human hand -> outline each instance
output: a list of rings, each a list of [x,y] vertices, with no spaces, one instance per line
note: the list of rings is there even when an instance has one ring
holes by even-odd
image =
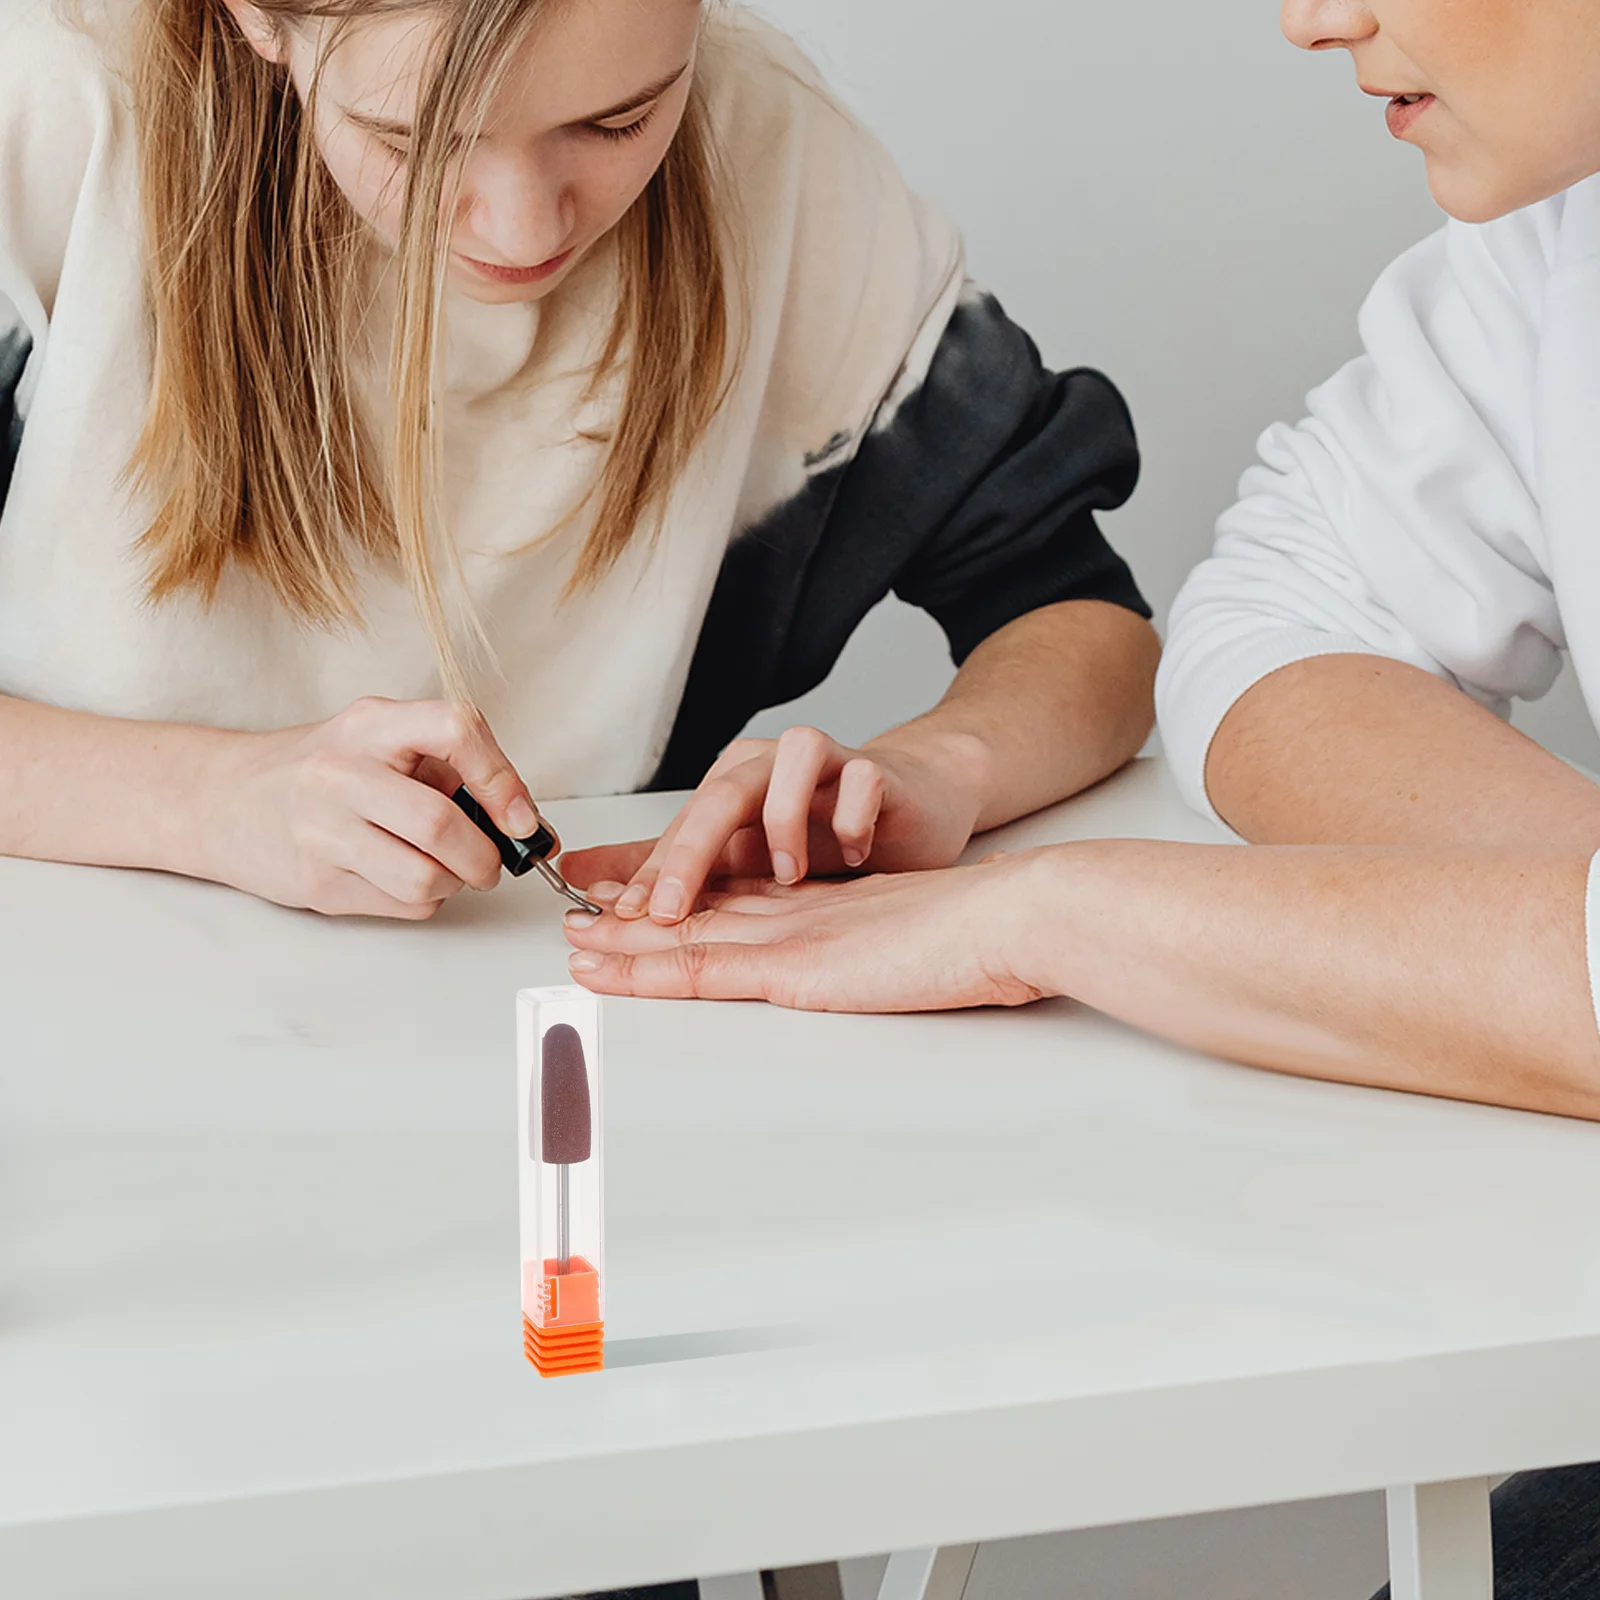
[[[320,724],[257,734],[234,734],[222,741],[208,769],[201,811],[204,875],[280,904],[334,915],[357,914],[424,920],[466,884],[484,890],[497,883],[502,865],[496,846],[449,799],[463,782],[505,833],[524,838],[540,824],[533,800],[476,709],[445,701],[401,702],[367,697]]]
[[[982,805],[975,772],[982,762],[974,740],[947,739],[937,751],[877,741],[865,751],[845,747],[813,727],[795,727],[776,740],[739,740],[729,747],[659,839],[581,850],[562,859],[563,873],[593,896],[598,888],[622,920],[646,917],[670,926],[689,914],[709,877],[773,877],[784,886],[812,875],[834,875],[870,864],[879,871],[900,872],[950,865],[967,844]],[[615,883],[626,886],[618,896],[607,892]]]
[[[855,1012],[899,1012],[1026,1004],[1056,991],[1045,973],[1047,941],[1039,932],[1051,916],[1051,852],[992,857],[980,866],[867,878],[849,884],[789,886],[738,884],[704,897],[703,908],[678,925],[572,913],[566,919],[567,938],[576,948],[569,965],[577,981],[596,992],[662,998],[759,999],[798,1009]]]

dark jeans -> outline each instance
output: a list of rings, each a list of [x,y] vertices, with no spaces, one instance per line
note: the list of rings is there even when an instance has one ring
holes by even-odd
[[[1511,1479],[1492,1495],[1496,1600],[1600,1600],[1600,1464],[1522,1474]],[[1389,1588],[1383,1588],[1376,1600],[1389,1600]]]
[[[607,1592],[578,1598],[576,1600],[699,1600],[698,1584],[694,1579],[661,1585],[656,1585],[628,1590]]]

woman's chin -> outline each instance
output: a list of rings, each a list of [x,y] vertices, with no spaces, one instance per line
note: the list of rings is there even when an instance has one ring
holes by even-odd
[[[1540,178],[1485,170],[1477,165],[1430,153],[1426,155],[1429,189],[1437,205],[1451,218],[1470,225],[1486,223],[1545,200],[1569,187],[1573,180],[1565,175]]]

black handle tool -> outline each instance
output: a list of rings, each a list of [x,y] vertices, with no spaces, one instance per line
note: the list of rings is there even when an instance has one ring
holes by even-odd
[[[557,844],[556,836],[542,820],[538,831],[524,839],[512,839],[495,824],[467,788],[463,786],[452,795],[453,801],[476,826],[496,845],[506,870],[516,878],[535,871],[556,891],[578,908],[592,914],[601,914],[601,909],[569,884],[549,859]]]

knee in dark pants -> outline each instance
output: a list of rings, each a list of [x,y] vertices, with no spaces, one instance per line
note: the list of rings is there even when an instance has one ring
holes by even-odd
[[[571,1600],[699,1600],[698,1584],[694,1579],[618,1591],[597,1592],[588,1595],[571,1597]]]
[[[1499,1488],[1492,1497],[1495,1577],[1494,1600],[1600,1600],[1600,1463],[1517,1475]],[[1385,1586],[1375,1600],[1390,1600],[1390,1590]]]
[[[764,1600],[843,1600],[838,1564],[830,1562],[816,1565],[762,1572],[761,1576]],[[680,1582],[571,1597],[571,1600],[699,1600],[699,1585],[694,1579]]]

